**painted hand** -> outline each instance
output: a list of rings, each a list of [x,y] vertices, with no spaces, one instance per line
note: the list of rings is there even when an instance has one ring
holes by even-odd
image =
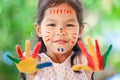
[[[28,40],[26,40],[25,49],[25,56],[23,56],[22,52],[19,45],[16,45],[16,51],[19,57],[19,59],[15,58],[11,57],[13,56],[7,55],[8,58],[14,62],[15,62],[17,69],[21,72],[30,74],[36,72],[37,70],[38,69],[39,69],[53,65],[49,62],[46,62],[41,64],[37,64],[36,59],[34,58],[36,58],[40,48],[41,48],[41,44],[42,46],[41,42],[38,42],[35,47],[32,53],[32,55],[30,55],[30,41]]]
[[[85,56],[87,60],[87,64],[85,65],[76,65],[72,66],[72,69],[75,71],[82,70],[80,69],[84,70],[96,72],[100,71],[104,69],[106,65],[107,58],[112,48],[112,45],[110,45],[108,49],[102,57],[99,46],[98,42],[96,39],[95,42],[96,47],[95,51],[94,51],[92,43],[90,38],[87,39],[89,49],[90,51],[90,53],[88,53],[88,52],[81,41],[78,41],[78,45],[82,52]]]

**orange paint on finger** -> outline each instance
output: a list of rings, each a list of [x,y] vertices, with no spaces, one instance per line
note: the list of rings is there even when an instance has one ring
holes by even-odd
[[[30,41],[28,40],[26,40],[25,47],[26,57],[30,57]]]

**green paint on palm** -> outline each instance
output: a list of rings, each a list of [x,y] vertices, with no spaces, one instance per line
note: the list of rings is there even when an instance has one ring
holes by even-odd
[[[21,60],[11,57],[13,56],[7,55],[8,58],[12,61],[18,64],[20,61]]]
[[[103,70],[105,68],[107,60],[108,54],[109,56],[111,49],[112,51],[112,44],[111,44],[108,49],[105,53],[103,57]]]

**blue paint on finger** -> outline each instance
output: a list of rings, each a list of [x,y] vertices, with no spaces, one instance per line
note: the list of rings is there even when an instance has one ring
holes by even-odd
[[[46,62],[44,63],[38,64],[37,67],[39,69],[52,66],[52,63],[50,62]]]

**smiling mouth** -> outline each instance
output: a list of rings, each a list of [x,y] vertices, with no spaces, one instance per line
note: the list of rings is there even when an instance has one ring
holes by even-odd
[[[55,43],[63,45],[67,43],[69,41],[63,40],[57,40],[53,42],[55,42]]]

